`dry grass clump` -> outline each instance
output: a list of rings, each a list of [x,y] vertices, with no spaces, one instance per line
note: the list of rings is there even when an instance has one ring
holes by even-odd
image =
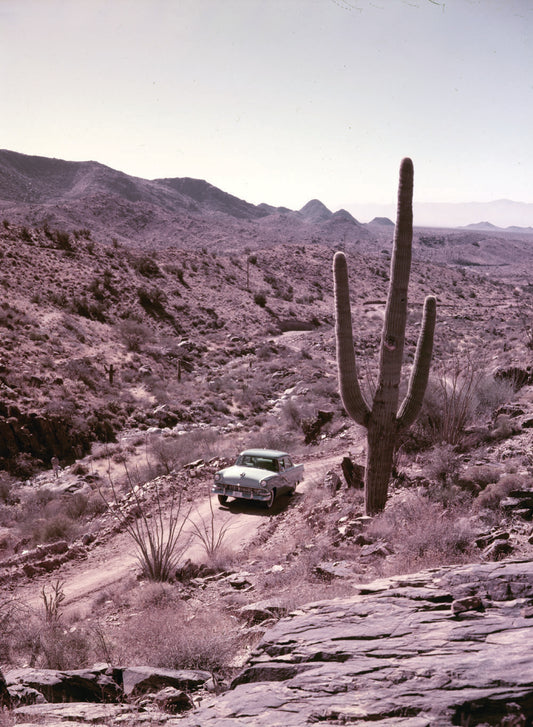
[[[402,491],[390,497],[384,511],[373,520],[368,529],[369,534],[378,539],[383,539],[393,549],[393,555],[387,559],[387,574],[394,574],[414,572],[421,569],[448,564],[463,563],[476,560],[475,549],[475,529],[467,508],[462,505],[445,507],[442,503],[430,499],[426,494],[419,491]]]
[[[237,619],[224,611],[221,606],[194,608],[182,602],[173,603],[170,596],[163,591],[151,594],[151,608],[147,608],[130,618],[117,637],[121,652],[120,657],[122,662],[130,664],[148,664],[159,667],[179,669],[183,668],[202,669],[221,675],[225,674],[228,665],[239,648],[240,638]]]
[[[58,581],[41,589],[42,607],[36,610],[30,608],[23,603],[12,599],[7,599],[0,602],[0,658],[3,663],[25,664],[38,667],[63,670],[86,666],[90,661],[101,657],[94,648],[95,641],[94,634],[82,625],[74,623],[65,617],[62,607],[64,596],[62,583]]]
[[[94,493],[85,494],[81,492],[74,493],[57,494],[46,488],[30,491],[24,490],[20,492],[13,488],[12,492],[13,500],[12,504],[2,506],[3,512],[0,511],[0,521],[10,525],[17,534],[19,539],[30,546],[62,540],[70,542],[80,534],[82,525],[89,518],[102,512],[102,504],[100,498]]]

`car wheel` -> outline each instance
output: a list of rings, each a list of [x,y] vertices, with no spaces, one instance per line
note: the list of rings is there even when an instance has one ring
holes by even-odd
[[[221,505],[225,505],[227,503],[228,497],[228,496],[219,494],[218,496],[218,500]]]
[[[265,503],[265,504],[267,508],[268,509],[272,508],[273,505],[276,497],[276,490],[274,487],[270,492],[269,498]]]

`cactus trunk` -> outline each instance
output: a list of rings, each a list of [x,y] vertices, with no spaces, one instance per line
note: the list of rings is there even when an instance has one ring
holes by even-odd
[[[367,457],[365,473],[365,512],[370,515],[379,512],[385,507],[388,493],[388,485],[391,473],[396,439],[396,422],[385,416],[386,411],[382,408],[381,415],[377,414],[370,421],[367,433]]]
[[[336,253],[334,260],[337,358],[340,394],[347,413],[359,424],[367,428],[367,461],[365,477],[365,507],[368,514],[379,512],[385,506],[398,431],[410,425],[415,419],[421,407],[428,379],[432,353],[436,305],[433,296],[425,300],[423,322],[407,394],[399,410],[398,408],[400,383],[407,315],[407,297],[411,262],[412,222],[413,166],[410,159],[404,159],[401,164],[398,197],[398,209],[391,266],[391,276],[380,349],[378,383],[371,408],[364,398],[360,389],[354,352],[349,293],[348,272],[344,253]]]

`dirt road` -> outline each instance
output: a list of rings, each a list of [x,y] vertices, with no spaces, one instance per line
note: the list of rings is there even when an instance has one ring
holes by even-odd
[[[19,589],[18,596],[35,609],[42,604],[40,592],[45,583],[55,582],[59,579],[62,583],[65,596],[64,606],[70,610],[74,608],[81,614],[86,610],[90,611],[95,598],[110,593],[129,579],[136,578],[139,572],[136,549],[130,536],[124,532],[116,534],[105,542],[92,548],[85,560],[68,562],[48,577],[25,585]],[[200,563],[206,561],[205,547],[194,534],[194,524],[201,529],[205,524],[217,533],[225,527],[224,548],[228,554],[239,553],[252,542],[265,519],[274,518],[289,505],[289,497],[280,497],[271,510],[264,509],[260,504],[236,500],[224,507],[220,506],[215,495],[194,502],[188,522],[184,527],[184,541],[189,542],[180,559]],[[338,467],[344,453],[341,448],[320,458],[306,460],[304,482],[299,485],[298,492],[304,494],[310,484],[324,476],[329,468]],[[352,454],[360,457],[363,444],[362,440],[356,447],[351,447]]]

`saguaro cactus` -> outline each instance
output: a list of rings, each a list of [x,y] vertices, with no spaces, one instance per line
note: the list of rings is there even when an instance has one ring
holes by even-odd
[[[336,321],[336,344],[340,394],[347,413],[359,424],[367,428],[367,458],[365,476],[365,506],[367,514],[373,514],[383,509],[386,502],[395,446],[399,432],[413,423],[419,413],[425,393],[431,362],[436,312],[436,302],[434,296],[428,296],[424,302],[423,319],[407,393],[398,410],[399,390],[407,313],[407,296],[411,262],[412,224],[413,164],[410,158],[402,159],[399,182],[397,218],[394,238],[390,282],[380,349],[378,382],[371,407],[360,390],[353,340],[347,265],[345,255],[338,251],[334,257],[334,270]]]

